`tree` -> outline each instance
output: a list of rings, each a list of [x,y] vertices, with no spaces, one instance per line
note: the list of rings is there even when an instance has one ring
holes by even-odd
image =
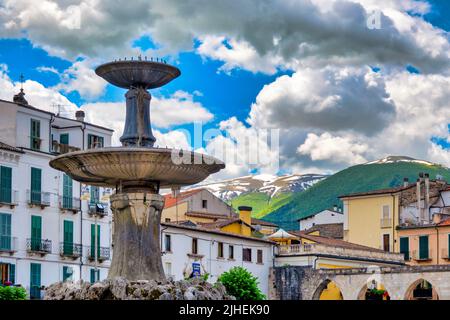
[[[232,267],[229,271],[225,272],[219,277],[218,281],[222,283],[225,287],[228,294],[233,295],[238,300],[261,300],[265,299],[265,297],[260,290],[258,286],[258,279],[252,275],[249,271],[242,267]]]

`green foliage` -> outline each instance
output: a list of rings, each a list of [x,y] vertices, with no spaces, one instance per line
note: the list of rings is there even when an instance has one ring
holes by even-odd
[[[249,271],[242,267],[232,267],[229,271],[225,272],[219,277],[218,281],[222,283],[225,287],[228,294],[233,295],[238,300],[262,300],[266,298],[262,293],[258,287],[258,282],[257,278],[252,275]]]
[[[0,300],[26,300],[27,296],[27,292],[26,291],[23,287],[5,286],[0,286]]]
[[[208,281],[208,280],[210,276],[210,274],[208,273],[204,273],[206,274],[201,275],[201,277],[204,281]]]
[[[396,163],[370,164],[353,166],[339,172],[319,182],[307,190],[302,192],[294,193],[289,202],[283,206],[264,216],[265,220],[275,223],[287,230],[294,230],[299,228],[297,220],[300,218],[309,216],[320,211],[332,207],[334,204],[343,205],[337,196],[358,192],[364,192],[379,189],[393,187],[401,185],[404,177],[408,177],[410,181],[415,182],[420,172],[430,173],[430,179],[435,179],[438,174],[442,176],[445,180],[450,181],[450,169],[437,165],[428,165],[415,162],[398,162]]]
[[[293,192],[283,192],[276,195],[272,198],[265,193],[261,192],[253,192],[249,193],[243,194],[231,200],[230,205],[237,210],[238,206],[251,206],[253,210],[252,211],[252,216],[255,218],[262,218],[267,214],[281,207],[289,202],[292,196]]]

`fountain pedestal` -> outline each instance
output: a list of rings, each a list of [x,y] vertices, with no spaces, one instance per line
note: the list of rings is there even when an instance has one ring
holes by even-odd
[[[161,259],[156,257],[161,257],[160,245],[159,241],[161,212],[164,205],[164,197],[158,194],[154,194],[141,192],[125,192],[112,195],[110,199],[112,211],[114,215],[113,236],[114,252],[108,278],[123,277],[131,281],[142,280],[149,280],[164,281],[165,277]]]

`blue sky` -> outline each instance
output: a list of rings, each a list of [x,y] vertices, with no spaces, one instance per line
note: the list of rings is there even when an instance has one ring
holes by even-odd
[[[379,8],[388,18],[380,30],[368,34],[371,42],[357,34],[352,35],[351,24],[358,21],[358,15],[370,15],[374,8],[370,1],[344,1],[331,13],[314,2],[298,0],[298,12],[279,1],[267,1],[277,18],[282,17],[285,24],[276,22],[272,29],[267,17],[257,17],[258,6],[249,3],[238,8],[217,3],[215,8],[213,4],[199,1],[197,16],[188,21],[183,19],[183,9],[170,1],[159,6],[174,6],[170,12],[182,12],[150,23],[144,18],[139,22],[139,8],[147,8],[150,16],[156,9],[140,0],[135,11],[125,13],[138,22],[127,20],[121,29],[115,24],[114,6],[110,7],[111,17],[105,17],[105,24],[82,26],[79,32],[60,28],[68,23],[57,19],[67,8],[46,0],[39,9],[49,16],[48,26],[32,19],[20,22],[16,12],[32,10],[31,1],[3,4],[9,14],[0,17],[0,23],[7,27],[0,34],[0,65],[8,66],[3,75],[16,87],[22,72],[29,84],[38,83],[55,94],[45,101],[47,108],[66,99],[77,106],[123,101],[124,90],[92,80],[98,90],[89,90],[73,80],[92,75],[83,69],[72,70],[77,63],[93,70],[99,63],[135,53],[163,56],[182,70],[182,76],[152,94],[160,100],[169,99],[180,91],[189,95],[188,103],[197,103],[193,113],[203,111],[212,115],[204,124],[204,129],[218,128],[224,120],[234,143],[242,132],[273,127],[280,129],[283,138],[278,156],[282,167],[270,173],[316,171],[329,172],[351,165],[395,153],[434,160],[440,157],[446,159],[449,146],[447,124],[441,120],[430,120],[429,125],[441,127],[417,138],[409,131],[407,122],[399,122],[403,104],[413,101],[418,105],[420,98],[406,96],[400,82],[427,83],[436,90],[436,111],[448,93],[444,85],[448,76],[449,60],[446,50],[449,41],[450,19],[450,3],[444,0],[424,1],[382,1]],[[162,135],[181,128],[192,132],[192,122],[179,121],[155,127]],[[415,19],[426,37],[400,25],[407,23],[389,14],[389,10]],[[337,47],[333,40],[341,37],[326,24],[333,21],[343,30],[350,28]],[[337,103],[335,108],[321,116],[322,110],[310,110],[324,102]],[[391,147],[378,142],[393,132],[400,133]],[[221,10],[233,17],[235,25],[214,15]],[[357,85],[372,76],[378,87]],[[302,19],[318,19],[313,29],[301,23]],[[244,166],[242,170],[235,168],[229,175],[246,173],[254,169]],[[421,121],[412,114],[405,117],[412,124]],[[207,148],[206,142],[194,143],[193,148]],[[408,139],[412,140],[399,149],[393,146]],[[420,148],[414,145],[415,139],[429,145]],[[92,5],[93,1],[79,1],[79,5]],[[83,14],[82,23],[88,23],[89,15]],[[425,88],[416,88],[415,93],[420,95]],[[34,93],[25,91],[31,100]],[[410,108],[419,110],[423,106],[417,105]],[[12,99],[3,93],[2,99]],[[135,28],[138,32],[123,31]],[[308,9],[310,14],[302,15]],[[105,39],[108,32],[111,39]]]

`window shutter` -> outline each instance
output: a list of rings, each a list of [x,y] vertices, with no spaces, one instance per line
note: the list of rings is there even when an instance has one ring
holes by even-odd
[[[63,248],[64,254],[68,255],[72,255],[73,253],[73,221],[64,220],[64,230],[63,235],[64,239]]]
[[[30,266],[30,297],[33,299],[40,299],[41,276],[41,265],[36,263],[31,263]]]
[[[12,168],[1,166],[0,169],[0,201],[3,202],[7,203],[11,203],[12,190]]]
[[[37,168],[31,168],[31,199],[33,203],[41,203],[41,178],[42,170]]]
[[[419,259],[428,259],[429,257],[428,238],[428,236],[420,236],[419,239]]]
[[[13,284],[15,284],[15,276],[16,272],[15,267],[16,267],[15,264],[9,264],[9,281]]]
[[[42,218],[39,216],[32,216],[31,219],[31,246],[32,250],[34,250],[38,251],[41,249],[42,231]]]
[[[63,208],[67,209],[71,209],[73,204],[72,202],[73,200],[73,181],[68,175],[64,174],[63,177]]]
[[[61,134],[60,137],[60,144],[63,144],[68,145],[69,143],[69,134]]]
[[[11,250],[11,214],[0,214],[0,248],[6,250]]]
[[[407,237],[401,237],[400,240],[400,253],[403,253],[405,258],[405,260],[409,260],[409,238]]]

